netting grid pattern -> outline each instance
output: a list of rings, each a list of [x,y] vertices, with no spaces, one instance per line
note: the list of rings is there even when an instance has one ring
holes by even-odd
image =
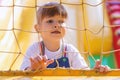
[[[1,0],[0,9],[1,13],[0,14],[2,14],[2,10],[4,10],[8,9],[9,13],[10,12],[7,17],[9,17],[9,20],[7,21],[5,21],[7,24],[2,24],[4,21],[1,21],[0,24],[0,43],[1,47],[0,52],[1,56],[6,56],[6,54],[9,55],[8,59],[7,59],[9,63],[9,58],[10,60],[12,54],[12,56],[15,55],[11,58],[14,59],[9,64],[9,66],[5,67],[6,68],[0,67],[1,68],[0,70],[12,70],[13,67],[17,66],[17,62],[18,64],[20,60],[18,60],[18,58],[23,59],[19,57],[24,57],[25,55],[25,53],[24,53],[27,48],[29,44],[26,45],[25,48],[23,48],[26,43],[22,42],[25,38],[26,40],[26,41],[32,37],[28,37],[26,36],[33,35],[31,36],[37,35],[33,28],[29,28],[29,27],[33,27],[35,20],[36,13],[37,7],[40,7],[39,4],[40,3],[42,4],[42,0],[41,3],[40,0],[29,0],[31,1],[25,0],[9,0],[9,3],[6,3],[4,2],[8,0]],[[76,32],[78,38],[79,35],[78,34],[82,32],[82,35],[84,32],[84,36],[87,46],[86,50],[84,50],[80,53],[87,54],[92,57],[92,58],[95,62],[95,59],[92,54],[91,51],[91,46],[89,40],[88,33],[94,35],[100,35],[101,37],[101,43],[102,43],[100,47],[100,60],[102,60],[103,56],[103,54],[108,54],[112,52],[119,51],[119,49],[115,50],[108,51],[104,51],[104,34],[106,34],[105,30],[108,29],[112,29],[110,28],[115,26],[113,25],[105,25],[105,6],[107,1],[106,0],[97,2],[95,3],[86,3],[88,2],[83,0],[76,2],[71,2],[63,0],[58,0],[59,3],[62,4],[69,9],[69,7],[73,6],[78,7],[80,6],[82,15],[82,28],[80,24],[77,25],[77,27],[72,27],[71,28],[72,24],[70,24],[70,27],[66,27],[66,29],[71,30],[75,32]],[[95,30],[92,30],[91,25],[87,24],[88,23],[86,19],[86,13],[85,8],[88,7],[92,8],[96,7],[100,7],[98,6],[102,6],[102,11],[100,14],[102,14],[102,19],[100,19],[102,24],[102,25]],[[19,15],[20,11],[18,11],[22,9],[24,10],[28,9],[28,13],[26,14],[21,14],[19,18]],[[29,23],[29,21],[28,22],[25,20],[29,20],[28,19],[24,19],[25,16],[28,16],[28,18],[32,16],[33,22],[33,23]],[[21,20],[18,22],[17,23],[17,19],[23,19],[25,22],[22,22],[22,20]],[[70,35],[72,34],[68,35],[70,41],[72,41],[70,37],[73,35]],[[32,3],[30,3],[26,4],[27,1]],[[5,44],[8,46],[1,46]],[[6,41],[7,39],[7,43],[5,43],[5,39]],[[1,65],[3,64],[3,66],[5,65],[3,62]],[[25,11],[21,11],[24,13],[25,13]],[[10,40],[11,38],[15,40]],[[21,38],[17,37],[20,36]],[[32,22],[32,20],[30,20],[31,22]],[[14,44],[14,45],[12,44],[13,42]],[[13,46],[16,45],[16,47]],[[99,14],[97,15],[99,16]],[[25,23],[24,25],[23,23]],[[4,40],[2,40],[3,38]],[[78,43],[80,42],[76,42]],[[77,44],[79,45],[81,44]],[[109,46],[108,44],[107,46]],[[6,4],[3,4],[4,3]],[[79,21],[78,22],[79,24]],[[25,27],[22,27],[23,26]],[[2,60],[2,57],[1,58]]]

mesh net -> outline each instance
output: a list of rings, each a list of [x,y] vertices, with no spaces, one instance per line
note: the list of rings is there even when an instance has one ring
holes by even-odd
[[[68,13],[68,19],[67,23],[68,27],[66,27],[67,33],[64,40],[68,43],[72,44],[79,49],[80,53],[84,56],[87,62],[91,68],[94,66],[95,62],[96,59],[100,59],[102,62],[102,64],[106,64],[110,66],[111,68],[116,69],[114,68],[119,68],[119,59],[118,61],[119,56],[114,55],[114,53],[119,53],[119,46],[116,48],[115,46],[120,44],[119,43],[119,31],[115,32],[117,31],[114,30],[119,28],[119,21],[113,24],[114,20],[115,20],[119,18],[119,14],[116,14],[117,16],[112,15],[112,10],[114,10],[115,9],[111,7],[112,4],[120,6],[119,5],[120,2],[117,0],[89,0],[0,0],[0,28],[0,67],[1,75],[15,75],[15,72],[19,72],[16,74],[20,74],[24,76],[23,71],[18,71],[22,62],[23,58],[28,47],[34,42],[38,41],[38,35],[33,26],[36,22],[36,12],[38,7],[42,7],[40,5],[45,3],[49,1],[54,1],[58,2],[63,5],[66,9]],[[117,36],[118,34],[117,38],[113,37],[114,32]],[[75,73],[77,75],[81,71],[79,71]],[[62,72],[57,72],[57,74],[62,74]],[[113,41],[118,40],[117,43],[113,43],[115,42]],[[93,74],[97,75],[96,74],[95,71]],[[66,72],[65,71],[67,77],[67,70]],[[29,73],[30,72],[26,72],[25,74]],[[58,69],[58,71],[61,70],[62,69]],[[69,71],[68,69],[69,74],[71,74]],[[119,11],[120,7],[118,10]],[[113,44],[115,45],[114,47]],[[10,71],[12,70],[13,72]],[[10,72],[12,73],[7,73]]]

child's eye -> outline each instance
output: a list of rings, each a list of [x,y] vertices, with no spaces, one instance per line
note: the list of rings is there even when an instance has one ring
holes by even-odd
[[[47,23],[53,23],[53,20],[48,20]]]

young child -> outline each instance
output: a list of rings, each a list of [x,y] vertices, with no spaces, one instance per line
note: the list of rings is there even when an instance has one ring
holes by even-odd
[[[36,31],[40,34],[41,34],[42,40],[42,41],[34,43],[27,51],[26,56],[28,57],[25,57],[21,66],[21,70],[43,70],[47,68],[51,68],[62,67],[66,68],[81,69],[89,69],[89,68],[84,59],[79,52],[73,45],[64,43],[63,40],[63,38],[65,34],[65,25],[67,18],[67,13],[65,9],[61,4],[54,2],[50,2],[46,4],[45,4],[38,9],[37,14],[37,24],[35,26]],[[101,72],[108,71],[108,67],[106,66],[102,66],[100,61],[96,61],[95,69],[99,69],[100,71]]]

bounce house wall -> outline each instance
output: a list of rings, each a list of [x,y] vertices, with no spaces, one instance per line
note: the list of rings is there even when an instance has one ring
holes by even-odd
[[[120,46],[120,34],[119,36],[120,32],[120,1],[118,0],[108,0],[108,2],[106,3],[108,15],[109,17],[108,16],[111,26],[112,26],[111,30],[112,29],[113,36],[112,34],[113,38],[113,43],[112,46],[113,44],[113,49],[117,51],[114,52],[115,57],[116,65],[117,63],[117,68],[120,68],[120,50],[119,52]]]
[[[37,8],[40,4],[44,4],[45,2],[54,1],[60,2],[60,3],[64,5],[68,13],[68,18],[69,16],[67,23],[69,29],[65,30],[67,31],[67,35],[65,35],[65,41],[72,44],[77,48],[78,48],[80,52],[83,56],[88,56],[86,57],[85,57],[87,62],[90,63],[90,67],[93,68],[95,62],[94,59],[101,59],[101,55],[102,57],[102,64],[106,64],[112,68],[116,68],[116,65],[114,59],[114,52],[110,52],[108,51],[112,51],[113,47],[114,44],[118,44],[113,41],[119,38],[114,38],[113,34],[115,29],[108,26],[112,23],[109,23],[109,16],[107,15],[107,11],[105,6],[106,2],[101,0],[0,0],[0,51],[0,71],[20,70],[20,66],[22,62],[23,58],[28,47],[34,42],[39,41],[38,39],[38,35],[34,29],[34,25],[36,22],[36,14]],[[40,80],[67,80],[69,79],[76,80],[84,79],[89,80],[87,79],[94,80],[101,80],[101,78],[91,77],[84,77],[56,77],[57,76],[50,77],[42,76],[44,77],[39,76],[41,77],[33,77],[33,80],[39,79]],[[4,80],[7,78],[5,76],[4,79],[2,79],[0,76],[0,80]],[[30,77],[28,78],[24,78],[24,80],[29,79]],[[115,58],[120,59],[117,57],[118,53]],[[62,74],[62,70],[61,72],[57,72],[61,74]],[[16,80],[21,78],[17,77]],[[117,35],[120,32],[118,31]],[[93,55],[91,57],[90,53],[91,54]],[[54,72],[54,74],[58,74],[56,73]],[[107,78],[103,79],[106,80],[106,79]],[[106,53],[108,54],[103,54]],[[120,60],[115,60],[118,61]],[[80,73],[75,73],[78,74]],[[113,79],[112,77],[111,80]]]

